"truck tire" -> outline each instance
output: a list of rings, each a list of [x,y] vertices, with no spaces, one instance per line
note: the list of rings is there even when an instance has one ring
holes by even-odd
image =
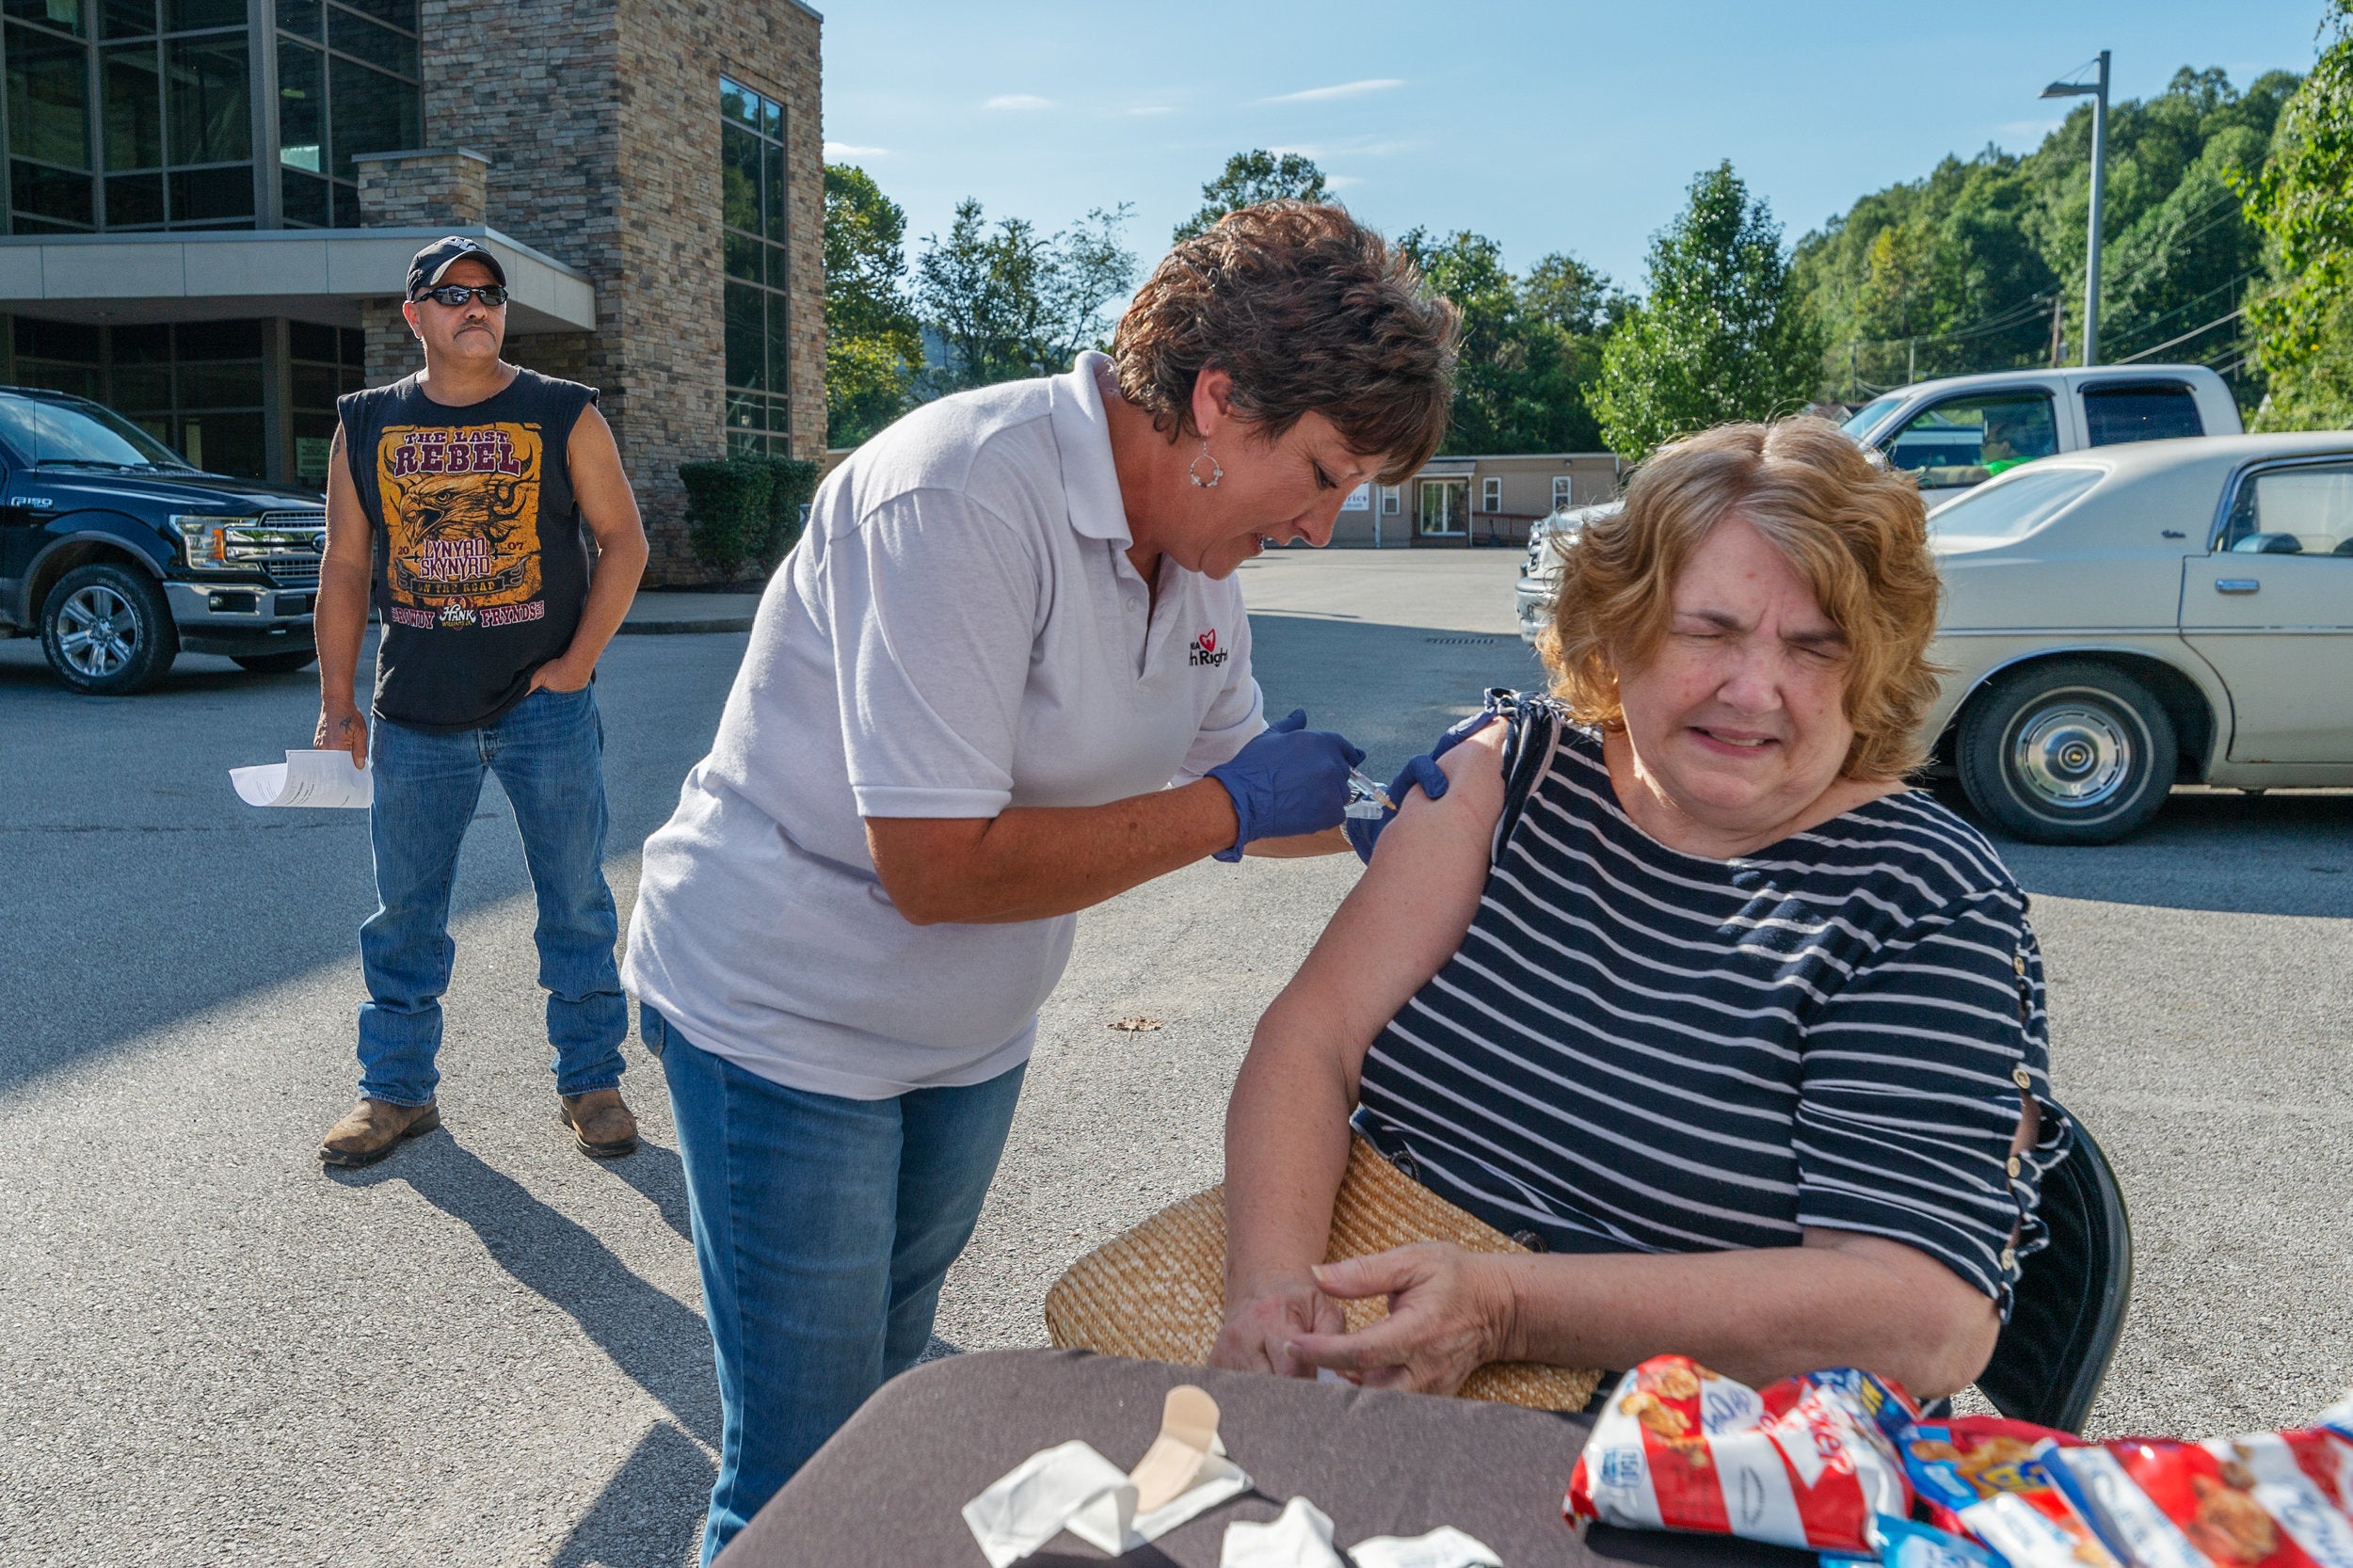
[[[2178,769],[2178,742],[2170,716],[2146,685],[2118,667],[2091,661],[2057,661],[2000,677],[1972,701],[1960,727],[1955,758],[1964,792],[1978,809],[2019,839],[2044,844],[2092,845],[2117,842],[2144,826],[2165,803]]]
[[[49,592],[40,614],[40,638],[47,663],[65,686],[84,695],[122,696],[150,689],[166,676],[179,652],[179,637],[163,591],[153,580],[136,568],[102,561],[70,570]]]
[[[232,655],[232,662],[248,671],[259,674],[281,674],[297,672],[311,665],[317,658],[316,648],[312,648],[249,655]]]

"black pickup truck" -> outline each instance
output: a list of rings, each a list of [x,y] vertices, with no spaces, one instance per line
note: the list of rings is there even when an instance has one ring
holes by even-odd
[[[0,636],[40,636],[50,668],[71,689],[94,696],[143,691],[162,679],[181,650],[225,655],[250,671],[285,672],[301,669],[315,658],[312,616],[325,536],[325,509],[317,492],[204,472],[120,416],[89,400],[45,390],[0,387]]]

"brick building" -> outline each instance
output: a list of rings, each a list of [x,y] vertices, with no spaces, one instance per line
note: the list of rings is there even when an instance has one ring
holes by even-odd
[[[0,380],[70,390],[109,404],[205,467],[230,473],[322,485],[336,393],[401,376],[420,362],[398,311],[407,255],[439,233],[469,233],[497,251],[510,278],[509,359],[597,385],[647,516],[657,580],[692,580],[676,465],[734,447],[818,458],[824,453],[820,14],[794,0],[24,0],[0,21],[0,124],[9,177],[0,255]]]
[[[1513,454],[1434,457],[1401,486],[1363,486],[1344,503],[1332,537],[1336,545],[1380,548],[1436,547],[1526,543],[1529,524],[1560,508],[1613,500],[1619,491],[1621,463],[1612,454],[1605,453]]]

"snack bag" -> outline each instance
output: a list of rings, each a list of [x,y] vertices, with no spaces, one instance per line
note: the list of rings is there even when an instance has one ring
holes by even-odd
[[[2277,1433],[2196,1444],[2168,1440],[2125,1440],[2069,1450],[2057,1461],[2074,1478],[2107,1537],[2139,1568],[2353,1568],[2353,1526],[2306,1476],[2293,1448]]]
[[[2353,1516],[2353,1422],[2343,1432],[2325,1427],[2278,1433],[2277,1440],[2286,1446],[2304,1476],[2338,1511]]]
[[[1570,1518],[1597,1519],[1624,1527],[1721,1533],[1796,1547],[1877,1557],[1877,1516],[1908,1514],[1910,1498],[1893,1440],[1918,1414],[1901,1388],[1850,1368],[1817,1372],[1752,1390],[1682,1356],[1655,1357],[1626,1374],[1611,1396],[1574,1469],[1564,1509]]]
[[[2014,1568],[2124,1568],[2048,1466],[2049,1456],[2079,1441],[2066,1434],[2001,1417],[1971,1416],[1916,1425],[1904,1435],[1901,1452],[1909,1479],[1939,1526],[1962,1531],[1992,1547]]]

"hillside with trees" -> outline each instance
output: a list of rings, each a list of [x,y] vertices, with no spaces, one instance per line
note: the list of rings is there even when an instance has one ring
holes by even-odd
[[[1824,392],[1850,402],[1926,376],[2017,367],[2079,359],[2092,108],[2082,102],[2032,152],[2017,156],[1991,147],[1969,160],[1949,156],[1925,178],[1874,192],[1796,247],[1793,278],[1825,340]],[[2250,360],[2238,310],[2265,286],[2265,236],[2243,210],[2240,190],[2264,169],[2283,108],[2299,85],[2294,73],[2270,72],[2240,90],[2222,71],[2181,69],[2160,96],[2112,104],[2108,120],[2100,358],[2110,364],[2165,345],[2153,358],[2215,365],[2251,407],[2264,391],[2261,366]]]

